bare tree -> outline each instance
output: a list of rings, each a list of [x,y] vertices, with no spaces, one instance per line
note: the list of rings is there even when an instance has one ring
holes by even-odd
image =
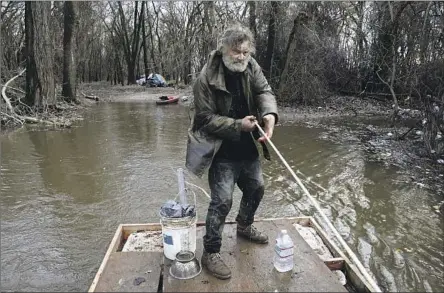
[[[215,11],[214,2],[210,1],[206,1],[208,2],[204,2],[204,16],[203,20],[207,31],[208,37],[206,40],[206,44],[207,46],[205,52],[205,57],[210,52],[216,48],[216,37],[214,29],[215,25]]]
[[[277,1],[271,1],[271,9],[269,17],[268,32],[268,37],[266,57],[265,59],[263,68],[270,79],[272,71],[271,73],[273,55],[275,42],[276,32],[276,18],[278,17],[279,9],[279,2]]]
[[[256,38],[257,34],[256,15],[256,2],[254,1],[248,1],[249,13],[249,27],[252,32],[254,37]]]
[[[399,110],[398,100],[394,89],[394,85],[396,77],[396,72],[397,56],[396,52],[397,44],[397,31],[399,26],[399,22],[402,11],[408,6],[408,2],[399,3],[400,7],[394,12],[393,6],[390,2],[386,2],[381,10],[383,14],[383,28],[380,34],[380,53],[379,57],[381,62],[375,72],[378,77],[389,89],[393,99],[394,111],[393,118],[395,118]],[[384,10],[386,4],[389,14],[390,20],[387,20],[387,11]]]
[[[152,67],[153,72],[159,72],[157,60],[155,50],[155,46],[153,30],[154,24],[154,17],[151,16],[149,9],[145,9],[147,10],[147,18],[149,29],[148,31],[150,39],[150,53],[151,57]]]
[[[130,36],[129,32],[130,28],[121,1],[117,1],[117,11],[113,10],[118,16],[119,24],[114,26],[116,36],[118,36],[123,48],[124,52],[125,59],[127,64],[127,71],[128,76],[127,83],[130,84],[136,84],[136,61],[138,60],[139,52],[140,46],[139,48],[140,33],[142,25],[142,13],[139,13],[138,8],[139,1],[136,1],[135,3],[132,32]]]
[[[424,141],[426,150],[428,154],[431,158],[437,159],[440,155],[444,154],[444,144],[439,144],[436,138],[438,133],[444,131],[444,93],[440,100],[432,97],[431,95],[427,95],[424,100],[425,114],[426,121],[424,131]]]
[[[2,80],[6,80],[11,77],[15,71],[16,73],[17,67],[23,67],[24,53],[24,42],[25,34],[23,29],[24,23],[23,19],[24,11],[24,3],[9,1],[1,1],[1,39],[2,53],[1,60],[2,68],[1,72]]]
[[[142,3],[141,14],[142,18],[141,22],[142,30],[142,40],[143,54],[143,58],[144,70],[145,78],[148,78],[149,74],[148,55],[148,50],[146,41],[146,37],[145,18],[145,9],[146,3],[144,0]]]
[[[154,1],[151,1],[152,5],[155,15],[156,15],[155,20],[155,25],[154,29],[157,40],[157,44],[159,55],[159,56],[163,56],[163,44],[162,39],[159,32],[159,21],[160,17],[159,16],[160,12],[160,8],[156,7],[154,3]],[[159,57],[158,62],[159,65],[158,70],[161,71],[159,72],[163,74],[165,73],[164,62]]]
[[[25,22],[26,36],[25,40],[27,53],[26,72],[26,101],[28,105],[38,107],[52,106],[56,104],[55,84],[53,68],[54,68],[54,58],[53,49],[49,24],[50,20],[51,2],[25,2]]]
[[[76,45],[73,36],[76,34],[77,20],[78,3],[73,1],[64,2],[64,25],[63,48],[63,79],[62,94],[67,101],[76,101],[76,74],[77,76],[76,67]]]

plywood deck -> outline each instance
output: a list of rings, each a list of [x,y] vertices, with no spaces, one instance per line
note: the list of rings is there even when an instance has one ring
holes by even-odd
[[[254,244],[236,236],[236,224],[225,225],[221,253],[223,258],[232,271],[232,278],[228,280],[220,280],[212,276],[204,269],[200,275],[190,280],[177,280],[170,276],[168,272],[170,263],[166,261],[163,287],[164,292],[264,292],[321,292],[348,292],[341,284],[336,277],[313,251],[288,221],[282,220],[256,222],[255,226],[268,233],[271,241],[265,245]],[[273,267],[274,245],[274,237],[280,229],[288,229],[295,245],[294,256],[295,266],[292,272],[284,273],[277,272]],[[197,227],[197,239],[202,239],[205,232],[205,227]],[[201,240],[197,244],[197,257],[201,256],[203,247]]]
[[[118,252],[111,254],[107,262],[107,264],[96,287],[95,292],[157,292],[161,275],[161,271],[163,259],[163,253],[157,252]],[[143,278],[145,281],[141,282],[139,278]],[[139,282],[135,282],[137,278]]]
[[[122,243],[110,247],[109,253],[105,258],[105,264],[93,283],[90,292],[135,292],[139,291],[150,292],[158,291],[171,292],[253,292],[348,292],[336,277],[303,239],[293,226],[291,221],[284,219],[258,221],[254,225],[269,235],[270,243],[263,245],[251,243],[236,236],[236,224],[225,224],[221,252],[222,256],[232,272],[232,278],[228,280],[220,280],[210,275],[204,268],[199,276],[189,280],[177,280],[169,275],[170,260],[164,258],[162,253],[156,252],[125,252],[117,251],[116,247],[121,247]],[[282,273],[277,272],[273,267],[274,245],[274,239],[280,229],[287,229],[295,243],[294,256],[295,267],[292,272]],[[196,255],[200,259],[203,248],[202,239],[205,233],[205,227],[201,225],[197,227],[197,248]],[[133,282],[137,277],[143,277],[146,281],[138,285]],[[122,231],[116,238],[124,238],[127,232]],[[139,226],[133,228],[139,230]]]

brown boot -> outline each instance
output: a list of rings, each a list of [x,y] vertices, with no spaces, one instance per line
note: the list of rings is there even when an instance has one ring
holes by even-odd
[[[269,243],[268,242],[268,236],[258,230],[257,229],[257,228],[252,225],[250,225],[246,227],[242,227],[238,225],[237,228],[237,235],[241,236],[252,242],[263,244]]]
[[[204,250],[201,261],[203,267],[207,267],[205,268],[214,276],[220,279],[227,279],[231,278],[231,272],[227,265],[224,262],[221,257],[220,253],[209,253],[205,251]]]

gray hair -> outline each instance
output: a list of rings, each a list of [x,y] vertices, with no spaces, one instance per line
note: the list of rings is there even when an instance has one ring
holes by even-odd
[[[225,53],[228,48],[234,48],[238,46],[244,42],[244,41],[248,41],[250,45],[250,53],[255,54],[255,41],[252,33],[249,28],[246,27],[239,24],[234,24],[226,29],[222,34],[219,40],[218,50]]]

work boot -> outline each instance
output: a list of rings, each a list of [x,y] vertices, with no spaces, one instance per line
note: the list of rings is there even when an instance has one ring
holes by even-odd
[[[224,262],[221,257],[220,253],[209,253],[205,251],[204,250],[201,261],[203,267],[207,267],[206,268],[211,274],[220,279],[227,279],[231,278],[231,272],[227,265]]]
[[[268,236],[265,234],[261,232],[255,227],[252,225],[250,225],[246,227],[242,227],[238,225],[237,228],[237,235],[241,236],[252,242],[263,244],[269,243],[268,242]]]

